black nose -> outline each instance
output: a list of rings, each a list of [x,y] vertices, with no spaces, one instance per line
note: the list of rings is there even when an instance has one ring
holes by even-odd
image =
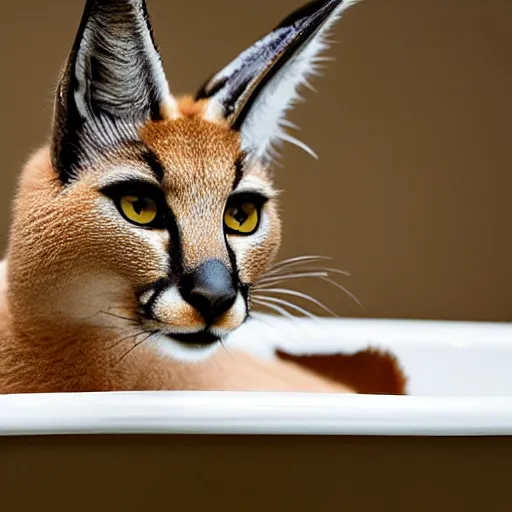
[[[234,283],[232,274],[225,264],[218,260],[209,260],[201,265],[193,272],[185,276],[182,281],[180,289],[183,298],[199,312],[208,325],[213,324],[220,316],[228,311],[232,307],[235,302],[237,294]]]

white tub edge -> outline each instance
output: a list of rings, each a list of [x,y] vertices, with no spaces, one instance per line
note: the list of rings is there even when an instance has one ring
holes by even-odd
[[[272,394],[248,393],[202,393],[162,392],[158,393],[126,393],[0,396],[0,436],[92,434],[223,434],[246,435],[344,435],[369,436],[512,436],[512,398],[435,398],[347,395]]]

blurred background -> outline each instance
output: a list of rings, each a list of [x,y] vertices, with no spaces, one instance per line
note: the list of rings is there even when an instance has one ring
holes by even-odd
[[[508,0],[433,0],[426,2],[406,0],[367,0],[351,9],[336,27],[330,55],[336,58],[324,75],[313,82],[320,93],[305,92],[307,102],[296,109],[290,119],[301,127],[300,137],[321,156],[317,162],[297,148],[286,146],[277,171],[278,186],[283,190],[284,241],[282,257],[310,254],[332,255],[335,266],[353,273],[353,277],[339,280],[363,302],[363,309],[328,283],[302,282],[299,288],[326,302],[342,316],[505,321],[512,321],[512,158],[510,131],[512,120],[512,2]],[[30,153],[48,139],[55,82],[78,27],[84,3],[80,0],[22,0],[4,3],[0,20],[0,92],[2,172],[0,178],[0,249],[6,246],[11,202],[19,172]],[[147,0],[173,93],[194,92],[204,80],[305,0],[197,0],[191,3],[177,0]]]

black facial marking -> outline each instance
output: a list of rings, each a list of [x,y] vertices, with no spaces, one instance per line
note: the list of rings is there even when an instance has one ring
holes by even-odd
[[[246,303],[250,302],[249,301],[250,289],[250,285],[243,283],[240,284],[240,289],[243,297]]]
[[[242,152],[237,159],[235,163],[235,177],[232,189],[233,191],[237,188],[241,181],[244,175],[245,170],[245,166],[247,159],[247,152]]]
[[[145,293],[152,292],[152,294],[149,300],[145,305],[141,306],[142,314],[145,318],[151,320],[155,320],[155,317],[153,311],[154,306],[163,291],[169,287],[171,282],[170,282],[169,278],[162,278],[151,286],[143,288],[137,295],[140,302],[140,299]]]
[[[154,312],[154,307],[157,301],[165,290],[174,285],[177,285],[184,273],[182,259],[181,242],[181,238],[178,225],[175,217],[171,210],[170,211],[166,227],[169,233],[170,241],[169,251],[170,263],[169,273],[168,277],[162,279],[151,285],[140,290],[137,295],[140,301],[140,297],[149,291],[152,291],[152,295],[146,305],[141,306],[143,316],[147,319],[152,320],[156,320]]]
[[[165,169],[163,164],[154,151],[148,148],[146,148],[141,155],[141,157],[150,168],[155,176],[159,183],[163,183],[165,175]]]
[[[270,199],[264,194],[258,191],[247,190],[239,193],[236,192],[235,191],[228,201],[228,207],[235,205],[235,206],[244,203],[252,203],[259,209],[263,208],[264,205],[269,202]]]
[[[250,286],[245,284],[241,284],[240,288],[242,296],[244,300],[245,308],[245,316],[244,323],[249,319],[250,315]]]
[[[236,277],[236,282],[244,300],[245,307],[246,313],[245,317],[244,322],[249,318],[250,308],[249,302],[250,294],[250,286],[244,283],[241,279],[237,262],[236,256],[229,244],[226,236],[226,245],[232,268],[233,275]]]
[[[232,272],[236,283],[241,284],[241,281],[237,262],[236,255],[230,246],[227,240],[227,237],[225,237],[225,241],[231,265]]]

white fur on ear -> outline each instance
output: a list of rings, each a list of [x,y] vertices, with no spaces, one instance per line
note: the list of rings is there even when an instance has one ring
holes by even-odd
[[[79,113],[85,118],[96,115],[95,108],[110,115],[119,116],[129,110],[136,113],[142,113],[150,108],[149,102],[153,101],[159,105],[167,103],[171,97],[168,83],[163,68],[160,56],[153,42],[144,0],[95,0],[90,3],[89,16],[84,22],[84,28],[80,44],[78,45],[74,69],[71,70],[75,75],[78,86],[74,94]]]
[[[52,156],[54,166],[64,182],[71,181],[80,168],[91,163],[97,155],[102,155],[121,145],[139,141],[138,129],[149,120],[172,116],[173,111],[177,112],[176,103],[171,94],[159,54],[154,43],[145,0],[87,0],[83,17],[77,37],[58,87],[54,118],[54,134]]]
[[[303,85],[311,88],[307,78],[317,74],[320,63],[327,61],[319,55],[329,47],[325,37],[334,23],[342,16],[343,12],[359,0],[315,0],[298,10],[283,21],[277,28],[246,51],[210,80],[198,94],[198,98],[210,98],[210,108],[212,112],[223,113],[233,126],[241,132],[244,149],[259,159],[268,160],[275,156],[275,146],[281,142],[287,141],[300,147],[313,156],[316,156],[310,148],[289,134],[286,129],[291,127],[285,116],[300,98],[297,90]]]

